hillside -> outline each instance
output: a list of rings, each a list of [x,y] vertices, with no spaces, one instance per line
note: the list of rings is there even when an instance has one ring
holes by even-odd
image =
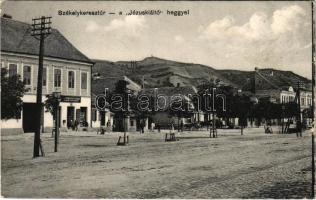
[[[226,70],[217,70],[212,67],[191,63],[184,63],[168,60],[161,59],[156,57],[149,57],[139,61],[122,61],[114,62],[98,60],[94,60],[96,63],[93,69],[93,73],[99,75],[94,77],[92,84],[92,91],[100,91],[99,87],[103,88],[106,87],[113,88],[113,82],[125,75],[127,76],[137,83],[141,84],[143,78],[144,80],[145,87],[158,87],[175,86],[179,84],[182,86],[196,86],[207,83],[214,82],[216,79],[220,84],[233,86],[233,87],[245,90],[250,90],[252,86],[252,82],[254,75],[254,71]],[[260,75],[256,74],[256,80],[262,80],[260,81],[256,81],[256,89],[274,89],[277,87],[281,88],[291,85],[296,85],[297,81],[302,81],[309,87],[310,80],[289,71],[284,71],[272,69],[261,69],[257,71],[261,74]]]

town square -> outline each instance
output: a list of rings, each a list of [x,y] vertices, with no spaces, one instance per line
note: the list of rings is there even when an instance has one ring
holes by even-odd
[[[1,196],[5,198],[156,199],[263,199],[315,199],[315,51],[314,36],[315,28],[314,1],[130,1],[4,1],[1,5]]]

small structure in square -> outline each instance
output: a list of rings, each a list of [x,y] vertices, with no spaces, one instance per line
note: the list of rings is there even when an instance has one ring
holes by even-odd
[[[92,127],[97,129],[97,134],[103,134],[106,132],[112,132],[113,130],[113,121],[114,113],[111,112],[108,106],[102,110],[98,110],[96,107],[96,94],[92,93],[92,97],[91,104],[92,108],[91,109],[91,125]]]
[[[121,116],[112,112],[110,108],[108,107],[101,111],[96,108],[96,104],[95,100],[96,96],[101,95],[99,94],[104,94],[106,89],[106,95],[115,92],[115,86],[118,82],[122,81],[126,82],[126,89],[130,91],[130,92],[134,94],[138,94],[141,90],[141,86],[130,79],[126,76],[118,76],[116,77],[104,77],[100,78],[96,81],[92,87],[93,96],[92,99],[92,127],[97,129],[101,127],[102,128],[108,130],[120,132],[124,132],[124,128],[128,132],[134,132],[140,129],[139,124],[139,120],[136,115],[132,112],[125,116],[124,118]],[[147,132],[148,128],[148,122],[147,117],[144,122],[144,128]]]
[[[211,119],[211,114],[203,113],[202,111],[194,109],[193,101],[192,100],[192,96],[197,94],[197,89],[193,86],[181,86],[178,84],[174,87],[149,88],[147,88],[142,90],[141,93],[152,97],[158,101],[156,103],[159,110],[151,114],[148,119],[149,124],[153,123],[163,129],[171,129],[170,127],[172,126],[180,131],[185,126],[191,127],[193,124],[203,122],[207,119]],[[176,112],[170,113],[170,108],[172,100],[176,96],[180,98],[180,96],[183,101],[183,107],[185,108],[189,106],[192,108],[192,111],[186,111],[178,113]]]

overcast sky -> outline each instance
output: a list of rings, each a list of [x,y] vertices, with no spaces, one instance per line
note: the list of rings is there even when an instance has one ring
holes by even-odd
[[[112,61],[125,60],[139,60],[152,55],[158,57],[185,62],[205,64],[218,69],[229,69],[252,70],[256,67],[262,68],[271,67],[283,70],[290,70],[311,79],[311,2],[305,2],[182,2],[86,2],[82,1],[74,2],[55,2],[7,1],[2,4],[2,12],[12,15],[14,19],[30,23],[32,18],[44,15],[52,16],[53,27],[57,29],[82,52],[90,58],[103,59]],[[117,12],[122,11],[124,15],[82,16],[58,16],[58,10],[103,10],[107,12]],[[127,16],[126,13],[133,9],[137,10],[150,9],[161,9],[164,13],[159,16]],[[179,17],[166,15],[166,10],[190,10],[190,15]]]

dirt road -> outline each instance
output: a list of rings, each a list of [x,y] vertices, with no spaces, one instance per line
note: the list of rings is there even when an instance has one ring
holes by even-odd
[[[2,195],[6,197],[49,198],[299,198],[310,197],[311,183],[311,137],[306,133],[303,138],[298,139],[295,135],[266,134],[260,129],[246,129],[242,137],[238,130],[220,130],[218,139],[208,138],[208,132],[185,132],[178,135],[180,140],[176,142],[165,142],[163,133],[130,134],[130,144],[126,146],[115,146],[119,133],[113,133],[105,135],[96,135],[96,133],[61,133],[59,152],[53,153],[53,140],[48,133],[42,137],[46,157],[32,159],[33,139],[33,134],[28,134],[13,136],[3,136],[1,140],[2,160]]]

